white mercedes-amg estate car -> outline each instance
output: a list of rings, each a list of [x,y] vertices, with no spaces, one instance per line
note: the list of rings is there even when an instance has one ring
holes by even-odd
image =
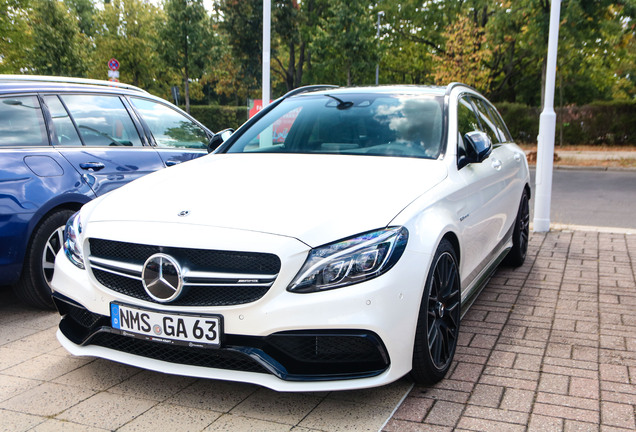
[[[281,391],[320,391],[362,388],[388,384],[410,373],[417,383],[430,384],[443,379],[455,355],[462,316],[500,263],[519,267],[524,261],[528,244],[529,204],[529,173],[525,155],[515,143],[496,109],[474,89],[457,83],[445,87],[402,86],[354,88],[315,86],[294,90],[266,107],[232,134],[216,134],[210,147],[220,144],[210,155],[141,178],[85,205],[66,225],[63,251],[57,257],[53,281],[54,301],[62,317],[57,338],[74,355],[95,356],[164,373],[254,383]]]

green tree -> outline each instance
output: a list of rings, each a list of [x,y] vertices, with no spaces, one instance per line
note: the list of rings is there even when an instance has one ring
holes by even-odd
[[[87,69],[86,60],[88,49],[88,41],[80,31],[75,17],[65,8],[64,4],[56,0],[38,0],[34,4],[31,20],[31,29],[33,37],[33,49],[27,54],[30,62],[30,70],[39,74],[65,76],[85,76]]]
[[[28,67],[28,61],[24,53],[31,49],[32,42],[30,29],[28,19],[29,14],[32,13],[28,0],[0,0],[0,73],[18,73],[22,69]]]
[[[256,97],[260,88],[262,61],[262,14],[263,4],[262,0],[247,1],[243,0],[219,0],[218,8],[223,17],[218,24],[219,30],[223,35],[223,40],[231,50],[224,55],[224,60],[230,60],[227,64],[232,71],[231,81],[233,87],[237,85],[243,88],[239,97],[244,100],[248,97]]]
[[[79,29],[84,34],[89,37],[93,36],[96,30],[95,15],[97,10],[93,1],[91,0],[63,0],[69,10],[77,17]],[[104,5],[107,6],[108,2]]]
[[[322,73],[315,73],[315,77],[323,80],[350,85],[370,84],[374,82],[375,66],[378,60],[378,50],[376,40],[376,20],[367,0],[324,0],[327,6],[319,19],[314,32],[311,46],[313,67],[320,67]]]
[[[209,38],[208,20],[202,0],[167,0],[164,6],[167,21],[159,33],[163,43],[161,47],[163,57],[169,65],[179,71],[182,76],[185,90],[185,108],[189,113],[190,107],[190,80],[195,77],[200,78],[205,65],[207,45]]]
[[[120,64],[120,80],[162,94],[166,93],[166,89],[161,86],[157,79],[162,72],[162,63],[157,50],[159,21],[163,16],[159,8],[140,0],[112,0],[95,16],[95,25],[97,29],[94,38],[96,48],[92,57],[90,73],[94,78],[106,79],[107,70],[107,64],[110,58],[116,58]]]

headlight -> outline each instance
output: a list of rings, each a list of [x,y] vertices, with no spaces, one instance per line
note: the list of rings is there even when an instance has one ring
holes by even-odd
[[[63,245],[64,251],[68,259],[76,266],[84,270],[82,243],[82,227],[80,215],[80,212],[76,212],[67,222],[64,232],[64,243]]]
[[[313,249],[298,274],[289,286],[288,291],[299,293],[305,293],[321,291],[350,285],[368,280],[378,276],[389,270],[400,258],[406,246],[408,238],[408,230],[403,227],[394,227],[362,234],[355,237]]]

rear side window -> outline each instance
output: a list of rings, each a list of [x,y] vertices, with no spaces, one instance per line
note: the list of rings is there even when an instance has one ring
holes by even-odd
[[[207,148],[208,142],[208,137],[204,129],[177,111],[163,104],[145,99],[137,98],[130,98],[133,105],[140,113],[151,132],[158,147],[167,148],[198,148],[203,149]]]
[[[84,94],[80,95],[62,95],[61,98],[68,109],[76,124],[84,144],[88,146],[142,146],[141,140],[134,124],[128,112],[119,97],[115,96],[93,95]]]
[[[81,146],[82,143],[73,123],[68,113],[60,101],[57,96],[45,96],[44,101],[51,115],[53,126],[54,134],[57,138],[57,143],[62,146]]]
[[[48,146],[49,144],[40,104],[37,96],[22,96],[16,97],[0,98],[0,147],[19,147]]]

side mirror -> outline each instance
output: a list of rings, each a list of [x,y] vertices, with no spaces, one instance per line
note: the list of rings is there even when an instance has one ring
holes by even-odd
[[[479,131],[473,131],[465,134],[464,139],[467,146],[467,151],[471,162],[480,163],[488,157],[492,151],[492,142],[486,133]]]
[[[229,138],[233,133],[235,129],[228,128],[217,133],[213,135],[209,142],[207,149],[209,154],[213,151]]]

